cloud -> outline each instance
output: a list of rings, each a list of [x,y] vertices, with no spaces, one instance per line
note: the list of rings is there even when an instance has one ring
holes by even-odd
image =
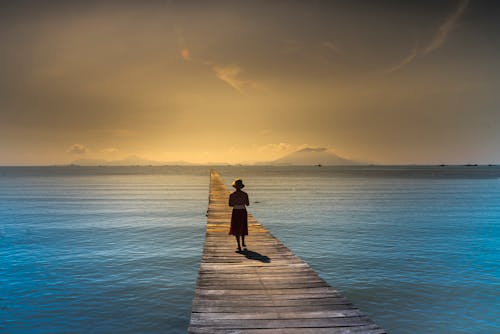
[[[399,63],[390,68],[385,72],[393,72],[398,70],[410,63],[416,58],[420,56],[425,56],[429,54],[442,46],[446,41],[451,32],[455,30],[461,17],[463,16],[469,4],[469,0],[460,0],[456,8],[444,21],[437,30],[429,43],[421,48],[418,47],[418,43],[414,46],[408,55]]]
[[[386,70],[388,71],[385,71],[390,73],[398,70],[410,63],[417,57],[419,53],[417,44],[415,45],[408,56],[404,58],[401,62]]]
[[[66,151],[66,152],[71,154],[80,155],[86,154],[89,150],[85,145],[81,144],[72,144]]]
[[[108,129],[110,128],[106,129],[93,129],[92,132],[93,133],[97,135],[102,135],[116,137],[132,137],[137,136],[140,134],[138,132],[134,131],[124,128],[114,128]]]
[[[260,153],[266,152],[269,153],[279,153],[294,152],[299,151],[305,149],[311,149],[311,146],[308,144],[303,144],[297,145],[286,143],[280,142],[282,143],[272,143],[263,145],[256,147],[256,151]]]
[[[109,154],[114,154],[119,152],[119,149],[112,147],[110,148],[106,148],[101,150],[102,153]]]
[[[290,39],[281,40],[283,45],[281,49],[281,52],[286,54],[293,53],[300,51],[303,47],[304,46],[304,42],[303,41]]]
[[[426,55],[442,46],[445,42],[449,35],[456,27],[460,19],[463,15],[468,5],[469,0],[461,0],[458,5],[454,12],[448,17],[438,29],[436,33],[430,43],[420,51],[422,55]]]
[[[234,64],[226,65],[218,65],[210,62],[206,62],[205,65],[211,65],[214,72],[217,78],[223,81],[231,87],[240,93],[244,93],[244,89],[249,90],[264,92],[268,90],[266,86],[260,82],[249,79],[240,79],[242,73],[245,72],[242,67]]]
[[[279,152],[295,150],[297,148],[296,147],[290,144],[286,143],[271,143],[273,144],[268,144],[258,147],[257,150],[259,152],[263,152],[267,151],[274,152]]]
[[[216,75],[216,77],[223,81],[242,94],[242,87],[246,81],[240,80],[242,79],[237,78],[242,71],[241,67],[234,65],[214,65],[213,69]]]
[[[324,147],[305,147],[305,148],[298,150],[301,152],[323,152],[328,151],[328,148]]]
[[[189,49],[185,48],[183,48],[182,50],[181,48],[180,54],[183,59],[187,61],[190,60],[190,53]]]
[[[182,29],[179,25],[175,25],[174,28],[174,32],[177,37],[177,42],[179,53],[183,60],[187,61],[191,60],[190,57],[190,52],[186,42],[183,34]]]
[[[322,44],[323,46],[333,52],[338,54],[342,54],[342,50],[341,49],[337,44],[330,41],[324,41]]]
[[[257,83],[249,80],[243,80],[238,77],[244,71],[240,66],[234,64],[222,65],[215,61],[203,59],[192,58],[190,50],[187,45],[184,35],[180,26],[176,26],[174,26],[174,31],[177,37],[179,54],[183,60],[195,63],[200,64],[207,68],[211,68],[217,78],[221,80],[240,93],[243,93],[243,86],[246,85],[254,89],[258,89],[261,87]]]

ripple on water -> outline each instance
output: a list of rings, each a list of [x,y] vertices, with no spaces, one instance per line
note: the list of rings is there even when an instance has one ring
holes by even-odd
[[[500,184],[487,177],[452,168],[432,172],[432,167],[343,168],[263,167],[220,167],[224,180],[229,183],[233,177],[244,177],[251,200],[251,212],[289,247],[379,324],[392,333],[462,333],[500,333],[498,318],[500,275],[499,261],[500,224]],[[7,170],[0,179],[0,327],[6,333],[111,333],[186,333],[203,241],[207,195],[208,169],[204,167],[127,168],[80,169],[60,168],[27,172]]]

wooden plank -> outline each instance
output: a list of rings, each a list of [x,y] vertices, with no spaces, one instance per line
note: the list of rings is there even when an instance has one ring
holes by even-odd
[[[238,319],[242,320],[247,319],[270,319],[287,318],[294,319],[317,318],[351,317],[360,316],[361,312],[356,309],[349,309],[345,310],[337,310],[317,311],[303,312],[305,311],[283,312],[272,311],[270,312],[246,313],[242,312],[236,313],[203,313],[205,314],[195,313],[192,315],[192,319],[231,319],[233,320]]]
[[[212,289],[204,289],[198,288],[194,291],[196,295],[205,296],[246,296],[250,297],[254,295],[261,296],[259,295],[264,295],[272,297],[277,296],[292,296],[296,295],[305,296],[311,296],[318,295],[329,296],[331,295],[340,296],[342,295],[330,287],[326,288],[320,288],[294,289],[266,289],[265,291],[247,290],[242,289],[240,290],[234,290],[222,289],[218,290]]]
[[[386,332],[363,315],[352,303],[324,281],[308,264],[299,258],[249,214],[249,235],[246,239],[247,249],[240,252],[235,250],[235,240],[228,233],[231,216],[231,208],[227,205],[229,192],[216,171],[211,171],[210,179],[209,202],[207,213],[206,235],[195,294],[193,301],[189,333],[245,333],[249,334],[286,333],[296,334],[315,333],[360,333],[381,334]]]
[[[371,321],[365,317],[333,317],[335,318],[299,319],[290,318],[282,319],[245,319],[245,321],[241,321],[240,319],[192,319],[191,324],[195,326],[199,325],[214,326],[221,328],[300,328],[329,327],[353,326],[372,324]]]
[[[192,314],[197,313],[242,313],[249,312],[247,313],[262,312],[295,312],[299,309],[301,311],[317,311],[336,310],[357,309],[351,304],[327,304],[325,305],[304,305],[299,308],[295,306],[241,306],[237,308],[230,306],[193,306]]]
[[[261,329],[232,329],[212,327],[204,327],[193,326],[189,328],[189,333],[194,334],[210,334],[214,333],[223,334],[236,334],[234,333],[243,334],[382,334],[387,333],[382,329],[381,329],[376,325],[372,324],[372,325],[342,327],[310,328],[283,328]]]
[[[319,294],[293,294],[269,295],[262,291],[262,293],[258,294],[249,295],[245,295],[244,298],[245,301],[261,300],[262,298],[266,298],[274,300],[320,300],[322,299],[342,296],[338,294],[336,295],[330,294],[325,295]],[[224,300],[229,297],[226,295],[199,295],[198,293],[197,297],[202,300]]]
[[[328,297],[327,298],[317,299],[273,299],[269,298],[257,299],[247,299],[243,298],[235,299],[204,299],[198,298],[193,302],[193,306],[231,306],[238,307],[243,305],[248,306],[272,306],[317,305],[348,304],[349,302],[345,297]]]

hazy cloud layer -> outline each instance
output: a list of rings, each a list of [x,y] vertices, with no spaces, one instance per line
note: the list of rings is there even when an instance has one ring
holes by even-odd
[[[500,4],[484,1],[240,1],[229,1],[111,2],[89,1],[44,1],[0,2],[0,164],[67,163],[78,152],[87,158],[106,159],[111,153],[114,160],[134,155],[157,161],[259,161],[275,158],[306,143],[311,147],[329,147],[340,155],[358,160],[389,163],[488,162],[500,160],[496,143],[500,142],[498,106],[500,42],[497,23]],[[93,149],[67,150],[76,143]]]

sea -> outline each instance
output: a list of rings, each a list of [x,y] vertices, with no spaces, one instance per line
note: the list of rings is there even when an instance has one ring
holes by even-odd
[[[373,320],[390,333],[500,333],[500,166],[304,166],[183,166],[105,167],[49,167],[0,167],[0,333],[185,333],[189,323],[192,302],[205,234],[210,168],[219,171],[228,187],[234,177],[242,177],[250,198],[249,211],[277,237]]]

